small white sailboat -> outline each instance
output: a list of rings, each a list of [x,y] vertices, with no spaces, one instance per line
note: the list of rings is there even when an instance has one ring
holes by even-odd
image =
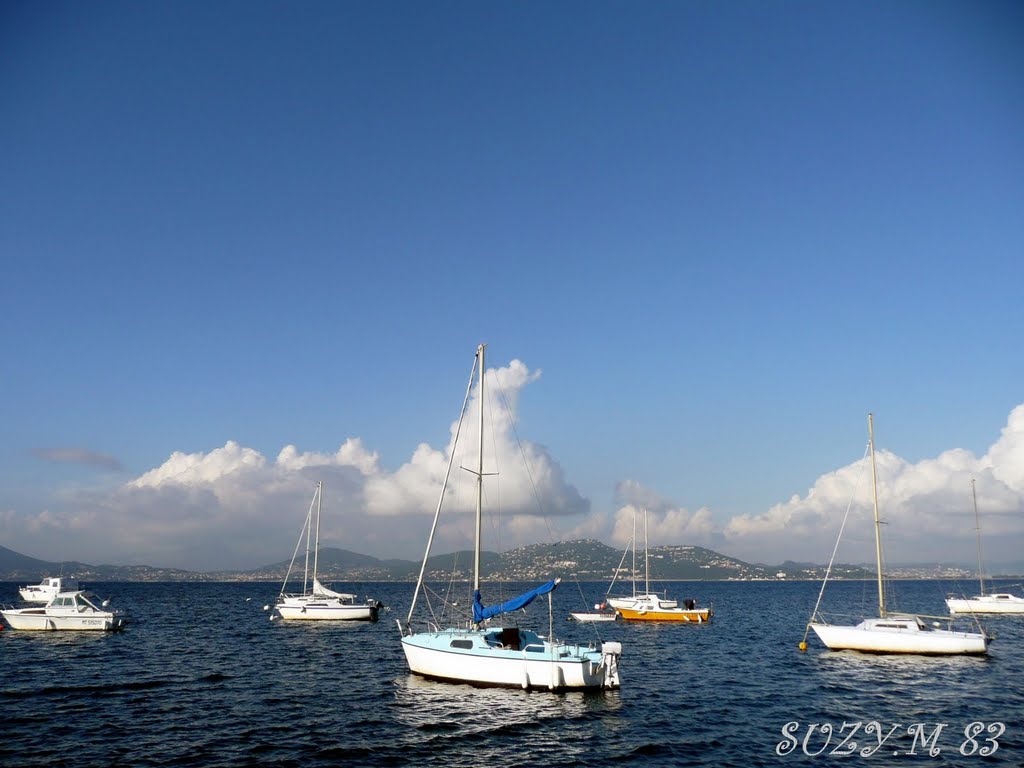
[[[973,477],[971,481],[973,502],[976,525],[978,564],[979,593],[971,598],[951,596],[946,599],[947,606],[951,614],[982,614],[1005,615],[1024,615],[1024,598],[1010,593],[1002,592],[985,593],[980,522],[978,511],[975,484]]]
[[[381,606],[379,602],[369,599],[359,603],[355,594],[337,592],[324,586],[318,579],[318,564],[322,485],[319,481],[303,526],[271,618],[279,617],[284,620],[323,621],[376,621]],[[302,594],[286,593],[287,585],[304,536],[306,540],[306,554]],[[309,558],[311,550],[313,555],[312,579],[309,578]],[[313,511],[315,507],[316,512],[315,537],[313,533]]]
[[[937,628],[938,620],[945,618],[893,612],[887,610],[883,571],[873,433],[873,417],[869,413],[868,421],[876,552],[879,616],[866,618],[856,625],[830,624],[818,611],[824,590],[824,582],[808,629],[812,629],[826,647],[832,650],[853,650],[865,652],[890,654],[955,655],[986,654],[990,638],[983,632],[971,632]],[[801,650],[806,650],[807,631],[800,645]],[[933,620],[930,625],[925,619]]]
[[[483,485],[484,405],[484,344],[477,348],[456,436],[458,440],[476,374],[479,369],[478,407],[479,411],[479,456],[476,471],[476,503],[472,622],[442,630],[430,622],[422,631],[414,631],[412,624],[418,596],[423,587],[424,575],[456,452],[452,451],[411,606],[405,623],[398,621],[402,646],[410,671],[426,678],[485,686],[544,688],[551,690],[619,688],[618,664],[622,649],[620,643],[606,642],[599,647],[566,644],[554,639],[550,593],[558,586],[559,579],[552,580],[501,604],[485,607],[482,601],[480,578]],[[503,622],[500,626],[492,627],[489,621],[522,608],[543,594],[548,596],[549,636]]]
[[[74,592],[81,588],[76,578],[60,577],[44,577],[39,585],[31,585],[18,588],[21,599],[27,602],[42,603],[49,603],[59,592]]]
[[[71,630],[114,631],[122,629],[128,620],[127,612],[120,609],[110,609],[108,600],[102,601],[90,592],[82,590],[61,591],[53,596],[46,606],[17,609],[6,607],[0,611],[3,617],[14,630]]]

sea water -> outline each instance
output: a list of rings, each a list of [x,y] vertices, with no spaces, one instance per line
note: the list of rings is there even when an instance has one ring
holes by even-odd
[[[985,620],[995,640],[987,657],[892,657],[825,651],[812,633],[805,653],[797,650],[821,585],[807,582],[685,582],[668,585],[670,596],[714,605],[715,618],[705,625],[567,623],[568,612],[588,609],[603,596],[604,586],[567,580],[554,593],[554,633],[565,640],[585,643],[612,640],[623,643],[620,691],[555,694],[438,683],[411,676],[406,667],[395,619],[405,619],[413,587],[408,584],[338,584],[386,602],[390,609],[377,623],[271,622],[264,606],[273,602],[278,586],[260,583],[89,584],[90,589],[131,611],[135,622],[120,633],[0,632],[0,760],[4,766],[444,766],[778,766],[806,764],[1024,766],[1024,617]],[[897,583],[899,608],[942,615],[946,589],[971,590],[971,586],[924,581]],[[829,605],[861,616],[875,611],[872,582],[838,582],[828,588]],[[542,598],[514,618],[522,626],[548,633],[548,605]],[[0,603],[17,601],[16,584],[0,584]],[[488,600],[494,602],[514,591],[506,585]]]

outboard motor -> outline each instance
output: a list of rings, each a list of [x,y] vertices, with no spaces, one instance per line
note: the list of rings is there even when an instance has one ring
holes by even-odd
[[[618,664],[622,651],[622,646],[620,642],[603,642],[601,647],[602,659],[601,663],[605,670],[603,684],[603,689],[616,689],[620,687]]]

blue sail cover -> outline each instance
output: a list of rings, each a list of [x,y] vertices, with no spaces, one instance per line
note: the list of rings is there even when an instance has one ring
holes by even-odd
[[[473,613],[473,623],[479,623],[485,620],[504,613],[514,611],[526,606],[539,596],[549,593],[557,586],[559,579],[555,579],[526,592],[519,596],[498,605],[486,607],[482,604],[480,590],[474,591]]]

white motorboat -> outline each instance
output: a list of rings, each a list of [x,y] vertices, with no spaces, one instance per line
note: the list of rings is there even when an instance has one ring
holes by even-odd
[[[983,614],[1006,615],[1024,615],[1024,598],[1010,593],[1003,592],[995,593],[986,593],[984,580],[980,520],[978,511],[975,482],[972,478],[972,494],[976,524],[978,563],[979,593],[969,598],[951,595],[945,601],[951,614]]]
[[[60,592],[54,596],[46,606],[25,608],[4,607],[0,612],[11,628],[19,630],[73,630],[112,631],[122,629],[128,620],[127,611],[109,608],[109,600],[102,601],[90,592],[82,590]]]
[[[412,624],[418,596],[423,588],[424,575],[456,453],[453,445],[412,603],[405,624],[398,620],[402,646],[410,671],[421,676],[444,681],[486,686],[545,688],[550,690],[618,688],[620,684],[618,666],[622,648],[620,643],[606,642],[599,647],[567,644],[554,639],[551,594],[561,580],[554,579],[503,603],[485,607],[482,601],[480,572],[483,488],[484,406],[484,344],[477,349],[455,437],[457,443],[478,369],[479,379],[476,406],[479,413],[479,454],[476,468],[468,471],[475,475],[476,497],[472,622],[442,630],[431,620],[422,631],[414,631]],[[505,618],[499,627],[490,627],[490,621],[519,610],[543,594],[548,596],[548,637],[513,625]]]
[[[812,629],[826,647],[832,650],[851,650],[874,653],[891,654],[953,655],[985,654],[990,639],[984,631],[976,632],[955,630],[951,627],[941,629],[940,620],[949,621],[947,617],[932,617],[888,611],[886,603],[882,562],[882,554],[873,432],[873,416],[868,414],[870,464],[871,469],[875,535],[879,616],[866,618],[856,625],[830,624],[818,611],[831,568],[831,561],[808,628]],[[801,650],[806,650],[807,631],[800,645]]]
[[[79,591],[81,588],[77,579],[65,577],[46,577],[37,585],[31,585],[18,588],[21,599],[27,602],[44,603],[49,603],[55,595],[61,592]]]
[[[594,604],[594,611],[570,612],[570,620],[581,622],[599,622],[616,621],[622,618],[614,608],[610,608],[607,603]]]
[[[284,620],[323,621],[376,621],[381,604],[375,600],[369,599],[359,603],[357,595],[335,591],[324,586],[318,579],[318,565],[322,483],[318,483],[303,526],[271,618],[279,617]],[[306,553],[302,594],[290,594],[285,591],[303,539],[306,538]],[[310,550],[313,527],[313,511],[315,507],[316,513],[315,536]],[[310,580],[309,559],[311,550],[313,555],[312,572]]]

